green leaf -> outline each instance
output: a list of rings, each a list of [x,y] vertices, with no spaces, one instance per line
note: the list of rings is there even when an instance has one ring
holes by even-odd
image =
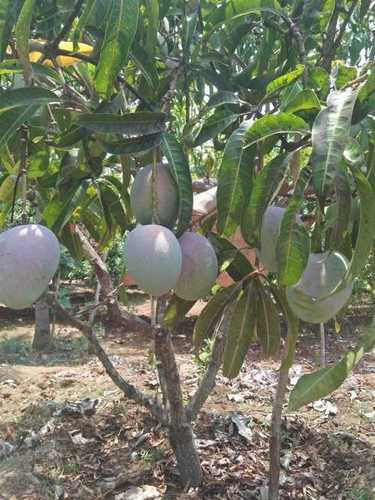
[[[12,32],[13,25],[17,16],[20,4],[20,0],[2,0],[0,3],[0,62],[4,59],[8,42]]]
[[[140,153],[144,153],[153,149],[157,147],[161,144],[162,136],[161,132],[160,133],[152,134],[149,135],[125,139],[115,142],[103,142],[103,146],[105,150],[109,153],[119,155],[128,155],[130,154],[135,155]]]
[[[82,36],[82,34],[91,16],[94,11],[95,3],[96,5],[96,0],[87,0],[87,1],[83,10],[75,27],[72,38],[73,44],[73,49],[78,51],[78,44]]]
[[[223,359],[223,375],[229,378],[235,378],[239,373],[242,366],[251,343],[256,339],[256,321],[257,299],[257,295],[252,282],[237,299],[230,317],[228,335],[226,340]]]
[[[100,193],[99,199],[103,210],[103,214],[109,231],[114,230],[114,223],[117,223],[123,232],[128,228],[129,222],[129,217],[127,216],[125,204],[122,199],[121,193],[118,188],[116,181],[118,179],[108,176],[105,178],[98,179],[97,184]]]
[[[187,301],[178,297],[175,295],[173,295],[164,314],[164,318],[163,318],[165,325],[169,328],[173,328],[184,318],[188,311],[192,308],[196,301]]]
[[[24,88],[5,92],[1,97],[3,103],[3,99],[7,99],[4,103],[7,108],[3,109],[0,109],[0,149],[4,146],[22,124],[31,119],[38,110],[41,104],[57,101],[56,95],[46,90],[43,91],[43,97],[32,97],[39,92],[34,91],[42,91],[42,89],[32,88]]]
[[[329,91],[329,87],[330,75],[323,69],[319,67],[309,68],[309,83],[312,88],[317,91],[319,96],[323,99],[325,99]]]
[[[65,225],[61,233],[60,240],[63,245],[67,248],[70,254],[74,259],[78,260],[82,260],[84,257],[84,252],[82,247],[82,243],[78,235],[73,231],[71,229],[69,225]]]
[[[176,236],[178,237],[189,227],[191,220],[193,201],[192,180],[188,161],[181,145],[172,134],[167,133],[163,135],[162,142],[162,150],[168,161],[168,165],[177,184],[179,195],[179,204],[178,221],[176,231]]]
[[[332,250],[342,250],[344,238],[349,226],[351,214],[352,194],[349,177],[346,169],[339,165],[334,181],[336,194],[335,212],[335,220],[329,240],[329,248]]]
[[[31,80],[32,70],[31,64],[29,60],[29,43],[31,23],[35,4],[35,0],[25,0],[18,18],[15,28],[15,32],[17,52],[24,71],[25,81],[27,84]]]
[[[262,348],[263,353],[265,357],[273,357],[277,355],[279,351],[281,334],[280,329],[280,321],[277,309],[271,298],[262,285],[259,283],[257,287],[258,291],[257,314],[256,316],[257,320],[256,328],[257,336]]]
[[[306,134],[310,133],[309,125],[301,118],[290,113],[282,113],[284,112],[273,115],[267,115],[255,121],[253,125],[249,127],[246,133],[245,138],[246,145],[249,146],[259,141],[276,134],[287,133],[295,133]]]
[[[360,170],[352,165],[352,172],[360,198],[360,217],[359,230],[355,249],[354,250],[350,266],[345,280],[349,282],[354,278],[359,276],[363,270],[373,246],[373,243],[375,235],[375,193],[370,183],[364,174]]]
[[[148,54],[141,45],[140,45],[134,40],[132,48],[130,52],[130,55],[134,62],[142,73],[151,89],[157,89],[159,84],[159,77],[155,66],[152,59],[150,58]]]
[[[46,206],[43,212],[42,221],[56,234],[60,234],[63,229],[70,219],[73,213],[79,206],[86,194],[89,184],[88,180],[74,186],[69,191],[65,191],[63,195],[57,194],[55,196]]]
[[[80,113],[77,119],[77,124],[95,132],[105,134],[123,134],[129,136],[136,136],[152,134],[163,131],[164,127],[164,123],[166,116],[164,113],[143,111],[141,112],[128,113],[121,115],[102,113]]]
[[[297,283],[303,273],[308,261],[310,250],[310,240],[308,234],[303,225],[297,221],[297,217],[302,205],[304,198],[304,192],[311,178],[311,170],[306,168],[301,171],[292,196],[289,201],[281,223],[279,237],[277,241],[276,250],[280,285],[285,286],[290,286]]]
[[[88,132],[83,127],[71,126],[67,131],[55,136],[54,140],[52,144],[58,149],[66,149],[70,150],[72,146],[86,137]]]
[[[316,193],[322,198],[324,198],[332,185],[336,170],[342,158],[343,152],[349,136],[352,114],[357,92],[348,87],[348,89],[331,93],[327,100],[327,107],[319,113],[314,122],[312,132],[312,148],[311,163],[313,170],[313,181]]]
[[[263,12],[269,12],[283,17],[283,12],[279,4],[276,0],[232,0],[224,4],[225,8],[225,19],[220,19],[220,21],[212,27],[210,31],[207,32],[206,38],[208,39],[217,29],[221,28],[227,24],[240,20],[244,17],[254,14],[260,14]]]
[[[288,409],[290,411],[295,411],[303,406],[327,396],[337,389],[342,384],[365,354],[367,352],[371,351],[375,345],[375,321],[373,321],[365,335],[362,336],[354,350],[345,354],[341,360],[333,366],[321,369],[313,373],[304,375],[300,378],[290,394]]]
[[[226,3],[225,8],[225,16],[228,21],[228,17],[241,15],[246,16],[250,13],[255,12],[269,11],[278,13],[282,13],[282,10],[278,1],[274,0],[232,0]]]
[[[153,57],[158,44],[158,40],[157,35],[159,27],[159,0],[146,0],[145,4],[147,11],[147,28],[146,35],[145,48],[148,54]]]
[[[227,142],[224,150],[224,154],[218,172],[218,182],[217,197],[218,219],[217,224],[219,233],[229,237],[235,231],[240,221],[240,217],[251,192],[255,162],[253,149],[244,149],[244,140],[246,131],[248,127],[248,122],[244,122],[239,128],[232,133]]]
[[[99,94],[107,98],[110,96],[113,83],[121,69],[126,65],[129,51],[132,45],[137,30],[139,11],[139,0],[112,0],[111,10],[106,24],[106,28],[95,80],[96,89]]]
[[[205,120],[201,129],[193,144],[193,148],[199,146],[211,139],[215,138],[218,134],[222,132],[238,119],[238,115],[226,109],[218,109],[210,116]]]
[[[235,296],[239,291],[237,287],[234,284],[233,286],[220,290],[208,303],[201,312],[195,324],[193,336],[193,342],[196,349],[200,348],[204,340],[212,335],[215,327],[221,317],[225,307]]]
[[[15,175],[8,175],[3,181],[0,186],[0,202],[6,203],[10,203],[12,201],[14,193],[15,185],[17,180],[17,176]]]
[[[357,72],[356,68],[351,66],[347,66],[341,63],[339,63],[336,70],[337,71],[335,83],[336,89],[340,89],[348,83],[356,79],[357,77]]]
[[[240,100],[238,96],[234,93],[229,91],[220,91],[215,94],[211,96],[206,106],[207,110],[215,108],[221,106],[225,104],[236,104],[234,105],[240,104]]]
[[[35,87],[30,88],[22,88],[9,90],[1,94],[0,107],[0,118],[5,111],[20,107],[25,108],[33,106],[41,105],[59,101],[58,97],[53,93],[46,89]]]
[[[59,72],[54,69],[39,63],[32,63],[31,65],[33,74],[36,76],[50,79],[57,83],[61,85],[64,85],[64,80],[62,76]]]
[[[251,273],[254,269],[249,261],[242,253],[239,248],[233,245],[228,239],[220,237],[220,236],[214,233],[210,233],[208,237],[215,250],[218,259],[219,269],[225,268],[225,270],[234,281],[238,281]]]
[[[375,68],[373,68],[369,75],[367,80],[365,84],[361,86],[358,95],[354,108],[353,114],[352,123],[356,124],[362,120],[374,109],[375,103]]]
[[[281,154],[269,162],[256,177],[248,204],[243,214],[241,222],[241,231],[245,241],[252,246],[259,246],[261,226],[264,212],[270,202],[276,195],[282,185],[288,169],[290,155],[285,154]]]
[[[294,98],[290,99],[285,109],[285,112],[292,113],[296,113],[302,111],[320,110],[321,106],[320,107],[320,102],[314,91],[309,89],[304,89],[297,94]]]
[[[297,65],[296,69],[285,74],[273,80],[267,85],[266,90],[266,94],[271,94],[280,90],[290,85],[299,79],[303,75],[304,71],[304,65]]]

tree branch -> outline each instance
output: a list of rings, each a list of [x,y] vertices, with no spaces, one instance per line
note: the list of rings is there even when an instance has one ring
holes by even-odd
[[[216,329],[216,334],[212,349],[211,357],[206,371],[200,382],[196,391],[192,397],[186,409],[187,417],[189,421],[194,421],[216,384],[216,378],[222,363],[227,330],[228,317],[226,320],[225,310],[222,318]]]
[[[106,265],[101,257],[92,245],[89,240],[77,224],[73,226],[73,230],[80,240],[85,256],[93,267],[94,269],[104,295],[105,295],[109,314],[112,321],[116,324],[120,324],[127,329],[135,331],[151,331],[151,326],[147,323],[136,316],[128,314],[120,309],[113,284]]]
[[[295,39],[298,51],[300,56],[301,62],[304,66],[303,81],[304,86],[306,87],[308,82],[308,73],[306,53],[303,36],[297,24],[291,20],[288,16],[284,15],[283,19],[288,26],[290,35]]]
[[[332,61],[334,55],[333,50],[334,45],[338,19],[339,19],[340,2],[336,0],[333,12],[331,16],[324,41],[322,47],[322,59],[321,66],[325,69],[330,73],[331,69]]]
[[[60,32],[55,38],[52,43],[47,46],[49,51],[53,51],[58,48],[60,42],[64,39],[71,29],[72,26],[75,19],[79,14],[84,1],[85,0],[77,0],[77,1],[70,14],[66,22]]]
[[[164,425],[168,425],[168,416],[165,410],[150,396],[144,393],[131,384],[125,381],[116,369],[97,339],[93,329],[87,324],[75,318],[63,307],[51,297],[49,301],[51,305],[61,317],[73,326],[82,332],[94,349],[95,353],[105,369],[107,373],[117,387],[130,399],[147,408],[156,419]]]

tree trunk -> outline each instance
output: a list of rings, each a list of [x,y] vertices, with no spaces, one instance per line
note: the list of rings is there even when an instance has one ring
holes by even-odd
[[[280,367],[279,378],[273,405],[271,439],[270,452],[270,476],[268,500],[278,500],[279,496],[280,461],[281,441],[281,428],[282,410],[288,382],[289,367]]]
[[[192,428],[188,420],[183,402],[183,398],[180,379],[172,342],[170,332],[158,326],[155,330],[155,355],[157,360],[163,368],[165,376],[166,391],[169,405],[170,422],[168,426],[170,442],[172,448],[175,454],[178,467],[184,487],[195,487],[199,486],[202,480],[202,475],[199,457],[195,446]]]
[[[201,484],[202,476],[199,457],[195,446],[193,433],[191,425],[188,423],[169,426],[169,436],[170,444],[174,452],[181,477],[182,483],[185,488],[192,487],[197,487]]]
[[[53,337],[51,333],[50,320],[50,313],[49,306],[46,299],[46,294],[43,294],[40,298],[35,304],[35,328],[33,341],[32,348],[35,351],[48,351],[52,349],[54,344]]]

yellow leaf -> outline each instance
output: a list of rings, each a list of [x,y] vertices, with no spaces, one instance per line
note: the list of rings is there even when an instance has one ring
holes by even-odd
[[[59,49],[71,52],[89,56],[93,51],[93,47],[87,44],[81,43],[78,44],[78,50],[76,51],[73,50],[73,44],[74,43],[70,42],[63,41],[59,43]],[[61,67],[67,67],[79,62],[81,62],[81,60],[75,57],[66,55],[58,55],[56,58],[57,65]],[[29,54],[29,59],[31,63],[36,63],[41,59],[42,52],[38,50],[32,50]],[[36,48],[36,49],[46,44],[46,40],[33,40],[31,43],[31,49]],[[43,60],[43,65],[53,67],[54,65],[50,59]],[[6,53],[12,53],[9,46]]]

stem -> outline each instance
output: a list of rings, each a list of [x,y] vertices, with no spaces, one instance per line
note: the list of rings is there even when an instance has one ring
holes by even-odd
[[[104,294],[110,296],[114,288],[113,284],[105,263],[89,242],[89,241],[79,228],[78,226],[75,226],[75,231],[83,244],[83,248],[86,255],[89,259],[96,273],[98,281],[100,284]],[[122,314],[118,303],[116,297],[112,297],[107,303],[108,313],[111,321],[117,323],[121,323],[122,319]]]
[[[320,364],[321,368],[327,367],[326,366],[326,347],[325,330],[324,323],[320,323]]]
[[[291,312],[285,298],[285,294],[283,293],[277,295],[282,302],[282,306],[285,311],[288,324],[288,333],[281,364],[278,382],[274,398],[272,413],[271,435],[270,446],[269,492],[268,493],[268,500],[278,500],[279,496],[280,462],[281,440],[281,429],[282,411],[288,384],[289,371],[294,361],[295,351],[299,328],[299,322]]]
[[[197,487],[201,483],[202,475],[198,453],[196,451],[192,429],[188,421],[183,402],[183,398],[180,379],[170,333],[165,329],[158,327],[155,330],[155,352],[156,358],[163,368],[165,375],[166,389],[169,405],[169,413],[170,417],[169,430],[170,443],[175,454],[182,481],[185,487]]]
[[[279,496],[280,461],[281,441],[281,428],[282,410],[288,382],[289,367],[281,367],[279,373],[279,378],[274,400],[273,404],[272,419],[271,441],[270,448],[270,468],[269,491],[268,500],[278,500]]]

